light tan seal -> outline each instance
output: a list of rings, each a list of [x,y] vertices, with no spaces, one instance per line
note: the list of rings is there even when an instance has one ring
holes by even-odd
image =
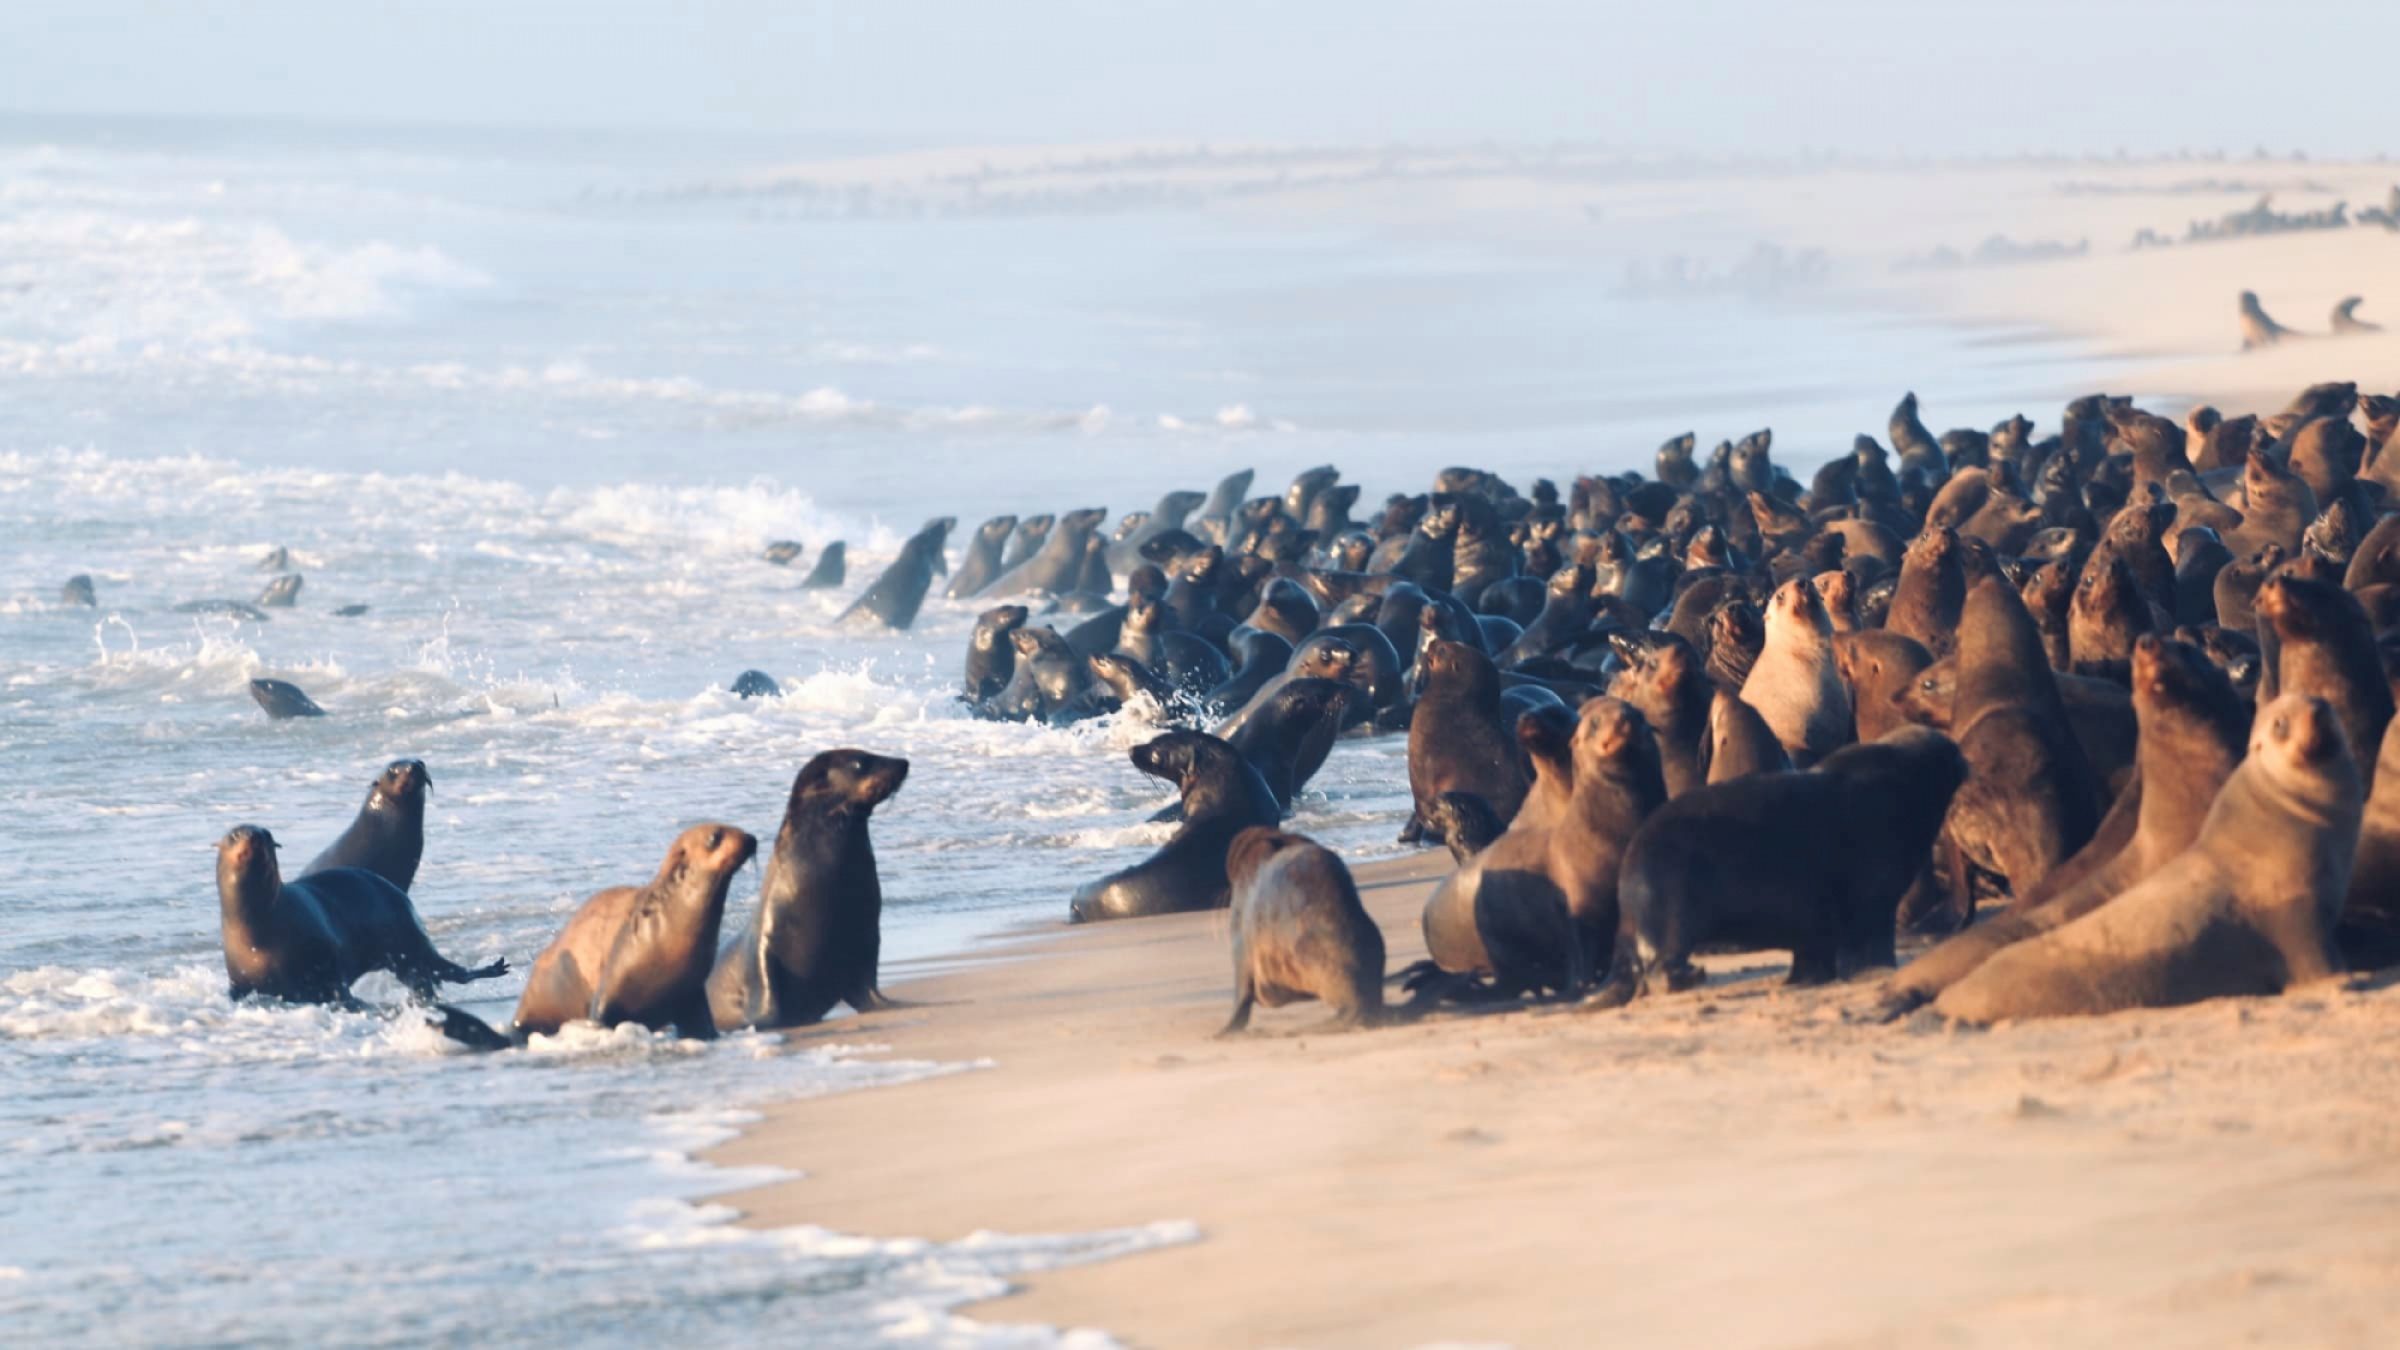
[[[2144,880],[2084,917],[1995,955],[1936,999],[1934,1010],[1951,1019],[1978,1023],[2184,1004],[2216,997],[2272,994],[2340,970],[2332,934],[2350,879],[2360,826],[2363,787],[2338,716],[2323,699],[2287,694],[2261,710],[2244,762],[2221,790],[2192,846]]]
[[[1741,700],[1757,710],[1798,768],[1807,768],[1848,742],[1853,730],[1853,714],[1834,646],[1834,628],[1818,592],[1808,579],[1794,578],[1777,587],[1765,614],[1766,641],[1741,688]]]
[[[1379,929],[1365,910],[1350,873],[1339,857],[1307,837],[1266,826],[1251,826],[1236,834],[1227,854],[1236,1006],[1220,1037],[1245,1030],[1256,1002],[1271,1008],[1306,999],[1322,1000],[1334,1010],[1326,1028],[1343,1029],[1374,1025],[1384,1020],[1383,985],[1386,949]]]

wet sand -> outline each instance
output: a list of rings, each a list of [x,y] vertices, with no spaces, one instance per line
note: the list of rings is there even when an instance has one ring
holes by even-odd
[[[1865,1022],[1872,982],[1788,991],[1778,954],[1717,958],[1703,990],[1646,998],[1620,1014],[1546,1008],[1440,1016],[1393,1029],[1315,1036],[1316,1004],[1261,1013],[1248,1037],[1212,1040],[1229,1009],[1226,919],[1213,913],[1012,935],[930,979],[892,971],[892,991],[926,1005],[835,1024],[798,1039],[882,1045],[895,1057],[991,1061],[968,1074],[780,1106],[711,1161],[802,1168],[803,1178],[728,1198],[759,1225],[809,1223],[876,1235],[1064,1231],[1184,1218],[1199,1223],[1199,1243],[1037,1277],[974,1317],[1103,1328],[1135,1345],[1657,1344],[2377,1344],[2400,1313],[2400,1062],[2400,992],[2355,978],[2265,999],[1979,1032]],[[1395,968],[1423,954],[1416,919],[1443,854],[1360,869]]]

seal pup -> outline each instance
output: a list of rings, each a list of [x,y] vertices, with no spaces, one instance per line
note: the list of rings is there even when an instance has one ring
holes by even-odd
[[[801,589],[808,590],[838,588],[846,582],[846,542],[836,539],[821,551],[818,561],[800,584]]]
[[[1070,900],[1070,922],[1087,922],[1225,907],[1231,893],[1225,862],[1232,837],[1248,826],[1276,826],[1282,812],[1260,774],[1229,743],[1201,732],[1175,730],[1131,750],[1131,762],[1144,774],[1177,784],[1184,818],[1175,835],[1148,859],[1083,885]]]
[[[1254,1003],[1274,1008],[1305,999],[1323,1000],[1334,1014],[1319,1030],[1343,1030],[1376,1025],[1384,1020],[1383,983],[1386,952],[1380,930],[1365,910],[1350,873],[1338,856],[1305,836],[1253,825],[1235,835],[1228,849],[1235,1004],[1220,1037],[1246,1030]]]
[[[1900,900],[1922,871],[1953,794],[1967,777],[1967,762],[1948,737],[1911,726],[1877,742],[1843,747],[1811,772],[1761,776],[1709,787],[1664,805],[1634,834],[1617,881],[1621,917],[1609,977],[1587,1006],[1618,1007],[1642,993],[1652,973],[1663,973],[1669,990],[1690,989],[1703,978],[1690,956],[1713,942],[1792,951],[1788,984],[1807,985],[1894,964],[1895,919]]]
[[[933,520],[906,542],[899,555],[868,589],[839,614],[838,621],[848,623],[873,623],[896,631],[910,628],[934,579],[934,560],[941,556],[952,520],[946,517]]]
[[[761,885],[758,905],[748,922],[717,950],[714,969],[706,975],[705,999],[717,1029],[790,1027],[815,1023],[839,1001],[862,1013],[887,1004],[879,988],[881,886],[868,828],[874,809],[901,789],[909,771],[908,761],[851,748],[818,753],[796,776]]]
[[[349,827],[300,871],[303,878],[338,868],[358,867],[375,873],[403,892],[410,891],[424,848],[424,810],[426,797],[432,785],[429,770],[420,759],[393,760],[372,782],[367,796]]]
[[[1400,839],[1412,844],[1422,838],[1424,813],[1439,795],[1448,791],[1467,791],[1483,798],[1503,821],[1513,820],[1530,784],[1502,710],[1500,677],[1488,656],[1463,643],[1436,638],[1417,663],[1425,682],[1410,722],[1407,760],[1414,809]]]
[[[968,598],[978,593],[1001,573],[1003,550],[1019,523],[1015,515],[1000,515],[983,522],[968,540],[964,557],[953,573],[945,592],[948,599]]]
[[[257,678],[248,682],[248,692],[271,720],[325,716],[325,711],[295,685],[275,679]]]
[[[979,705],[997,696],[1010,685],[1015,669],[1015,649],[1011,636],[1027,622],[1030,611],[1024,606],[1011,604],[988,609],[979,616],[970,637],[965,666],[963,698],[969,705]]]
[[[2215,798],[2245,753],[2251,713],[2226,678],[2199,649],[2147,635],[2136,646],[2132,668],[2135,708],[2140,725],[2139,770],[2083,851],[2058,868],[2020,904],[1944,941],[1903,968],[1886,987],[1882,1010],[1888,1019],[1923,1005],[2001,949],[2063,925],[2105,904],[2191,846]]]
[[[1834,630],[1817,590],[1808,579],[1796,577],[1778,586],[1766,610],[1766,641],[1741,687],[1741,698],[1763,717],[1798,768],[1806,768],[1840,747],[1852,734],[1853,714],[1834,648]]]
[[[780,685],[771,675],[756,669],[747,669],[738,674],[729,686],[729,692],[744,700],[759,698],[782,698],[783,691]]]
[[[294,1002],[354,1004],[349,985],[369,971],[388,970],[420,998],[430,999],[437,984],[491,979],[507,972],[505,959],[471,970],[441,955],[433,946],[406,894],[380,876],[360,868],[341,868],[284,882],[275,856],[278,846],[267,829],[245,824],[230,831],[219,843],[216,876],[220,900],[222,947],[233,1000],[259,995]]]
[[[2244,760],[2222,787],[2191,847],[2112,900],[2070,923],[2000,951],[1940,994],[1932,1008],[1944,1017],[1969,1023],[2102,1013],[2137,1007],[2173,1006],[2216,997],[2274,994],[2341,969],[2332,939],[2357,849],[2362,800],[2360,779],[2338,716],[2324,700],[2292,693],[2262,707]]]
[[[60,604],[71,607],[95,607],[97,602],[95,586],[89,574],[78,574],[70,577],[63,585],[60,594]]]
[[[300,574],[294,573],[278,577],[269,583],[257,599],[257,605],[262,608],[293,608],[303,584],[303,578]]]

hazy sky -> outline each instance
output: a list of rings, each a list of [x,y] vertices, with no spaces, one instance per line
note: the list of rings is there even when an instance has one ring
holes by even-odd
[[[2326,154],[2400,148],[2400,97],[2390,54],[2400,49],[2400,4],[2086,0],[1601,3],[1398,0],[1211,0],[1179,4],[1074,0],[643,3],[632,0],[248,0],[0,0],[0,110],[882,133],[918,139],[1266,138],[1324,140],[1577,138],[1692,149],[1972,151],[2296,147]]]

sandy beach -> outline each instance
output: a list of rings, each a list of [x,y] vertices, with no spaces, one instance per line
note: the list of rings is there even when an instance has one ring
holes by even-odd
[[[1874,983],[1786,991],[1781,953],[1713,960],[1707,987],[1596,1015],[1549,1008],[1457,1014],[1355,1035],[1316,1035],[1313,1004],[1264,1015],[1247,1038],[1211,1040],[1229,1005],[1227,921],[1222,913],[1010,934],[934,971],[888,970],[886,987],[922,1006],[826,1025],[794,1043],[870,1042],[901,1058],[989,1061],[979,1072],[784,1106],[711,1160],[795,1168],[803,1178],[730,1198],[758,1226],[808,1223],[875,1235],[1084,1230],[1170,1218],[1197,1222],[1198,1243],[1044,1275],[974,1317],[1103,1329],[1134,1345],[2060,1345],[2383,1344],[2400,1311],[2400,1072],[2387,1049],[2400,1024],[2400,991],[2354,976],[2284,996],[1981,1032],[1870,1021]],[[1801,183],[1633,185],[1604,192],[1539,180],[1393,189],[1374,208],[1416,226],[1442,215],[1572,248],[1562,206],[1593,198],[1660,227],[1709,209],[1715,235],[1798,246],[1839,236],[1850,250],[1846,295],[2075,338],[2133,371],[2108,381],[2159,407],[2272,408],[2310,381],[2345,378],[2388,389],[2400,368],[2400,334],[2307,341],[2236,357],[2234,294],[2248,286],[2292,327],[2317,331],[2340,296],[2366,294],[2365,317],[2400,319],[2400,238],[2378,227],[2125,251],[2132,231],[2248,206],[2240,189],[2192,201],[2167,186],[2202,175],[2289,180],[2277,209],[2382,200],[2390,165],[2179,165],[2100,171],[2054,166],[1815,176]],[[1359,870],[1395,969],[1423,954],[1417,914],[1448,857],[1430,853]],[[2045,263],[1893,272],[1893,258],[1994,235],[2094,241],[2088,254]],[[2060,182],[2098,176],[2122,191],[2062,193]],[[1902,190],[1915,209],[1859,215]]]

